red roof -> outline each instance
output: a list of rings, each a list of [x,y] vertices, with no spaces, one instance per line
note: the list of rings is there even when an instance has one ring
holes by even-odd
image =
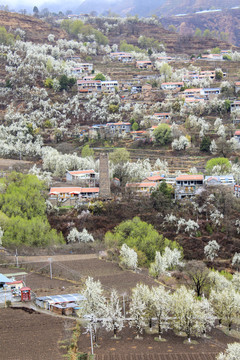
[[[161,84],[163,85],[183,85],[183,82],[165,82],[163,83]]]
[[[199,91],[203,89],[201,88],[190,88],[192,89],[188,89],[184,90],[184,93],[191,92],[199,92]]]
[[[237,86],[240,86],[240,82],[235,82],[236,87]]]
[[[95,193],[99,192],[99,188],[95,188],[89,187],[90,188],[74,187],[54,187],[50,189],[49,195],[59,193],[59,194],[62,193],[68,194],[72,192],[73,193],[75,192],[80,193],[84,192]]]
[[[177,181],[185,181],[189,180],[192,181],[199,181],[203,180],[204,176],[203,178],[203,175],[181,175],[177,177],[176,180]]]
[[[146,180],[151,181],[157,181],[165,179],[164,178],[158,175],[153,175],[155,176],[146,177],[148,178],[144,179],[144,183]]]
[[[22,293],[22,291],[30,291],[32,290],[28,287],[23,287],[20,289]]]
[[[236,130],[238,131],[235,131],[235,135],[240,135],[240,130]]]
[[[86,170],[72,171],[68,171],[68,173],[72,175],[85,174],[95,174],[95,171],[91,169],[92,170]]]
[[[8,285],[17,284],[23,283],[23,281],[14,281],[13,282],[9,282],[5,283]]]
[[[154,113],[154,116],[168,116],[171,114],[169,113]]]

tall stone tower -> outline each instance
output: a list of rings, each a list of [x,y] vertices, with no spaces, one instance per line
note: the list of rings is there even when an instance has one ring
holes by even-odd
[[[111,194],[110,187],[109,166],[108,153],[101,153],[100,155],[99,176],[99,184],[100,182],[99,197],[102,198],[106,198],[104,199],[110,198]]]

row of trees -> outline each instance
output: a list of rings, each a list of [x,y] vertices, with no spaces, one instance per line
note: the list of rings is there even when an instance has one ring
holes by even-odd
[[[120,298],[116,291],[112,290],[109,299],[104,296],[104,289],[99,281],[95,281],[90,277],[86,281],[83,293],[84,299],[81,303],[81,307],[78,316],[90,319],[87,326],[88,330],[94,331],[94,325],[98,322],[109,331],[113,331],[115,336],[123,327],[125,322],[136,330],[138,338],[148,326],[151,331],[155,322],[159,339],[161,339],[163,333],[170,329],[174,329],[178,333],[185,333],[190,343],[192,336],[200,337],[204,336],[215,326],[215,322],[218,318],[220,324],[223,322],[227,324],[230,332],[235,318],[240,316],[240,294],[232,288],[221,290],[212,288],[209,300],[204,297],[200,299],[195,296],[194,291],[188,289],[184,286],[182,286],[172,293],[162,285],[150,288],[147,285],[139,284],[132,290],[132,295],[128,309],[122,309]]]

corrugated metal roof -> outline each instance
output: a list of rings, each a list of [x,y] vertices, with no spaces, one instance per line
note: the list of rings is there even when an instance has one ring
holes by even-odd
[[[0,283],[12,282],[11,281],[11,280],[4,275],[2,274],[0,274]]]
[[[36,298],[36,300],[42,301],[46,301],[52,304],[56,303],[73,302],[81,301],[85,300],[84,296],[80,294],[76,293],[78,294],[66,294],[49,296],[45,296]]]

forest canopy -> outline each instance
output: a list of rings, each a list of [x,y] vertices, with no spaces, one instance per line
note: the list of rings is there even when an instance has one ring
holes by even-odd
[[[52,229],[51,228],[46,215],[46,206],[44,194],[46,190],[43,182],[33,175],[24,175],[20,173],[13,172],[5,178],[0,179],[0,215],[0,222],[4,232],[2,242],[4,246],[18,245],[33,246],[46,246],[63,242],[63,238],[62,234],[57,234],[56,230]]]

